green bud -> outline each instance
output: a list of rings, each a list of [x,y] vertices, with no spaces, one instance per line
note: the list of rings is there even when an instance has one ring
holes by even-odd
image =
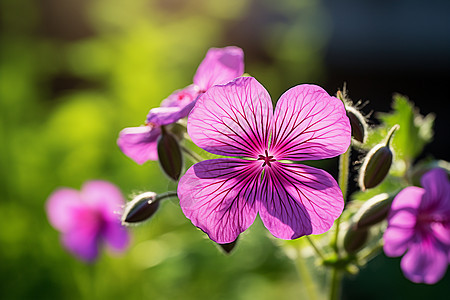
[[[132,223],[139,223],[144,221],[150,218],[157,210],[159,206],[159,199],[157,199],[157,194],[153,192],[146,192],[137,196],[131,201],[126,204],[122,218],[122,224],[126,225]]]
[[[360,186],[361,190],[367,190],[366,189],[375,187],[383,181],[387,175],[391,167],[393,158],[393,154],[389,146],[393,133],[400,127],[396,125],[388,132],[388,137],[386,143],[376,145],[375,147],[370,150],[365,159],[361,168],[358,181]]]
[[[217,243],[217,244],[225,253],[226,254],[230,254],[233,249],[235,248],[237,241],[239,237],[234,241],[229,243],[221,244]]]
[[[367,241],[368,240],[369,232],[367,229],[358,229],[352,224],[345,233],[343,245],[346,252],[350,254],[353,254],[361,250]]]
[[[378,223],[382,221],[386,218],[388,214],[394,197],[386,193],[382,193],[371,198],[365,202],[354,216],[353,221],[357,229],[369,228],[369,227]]]
[[[367,132],[367,125],[365,119],[360,112],[353,107],[349,106],[351,107],[346,107],[347,117],[349,118],[350,122],[352,135],[353,139],[359,142],[360,143],[365,143]]]
[[[176,181],[179,179],[182,169],[182,155],[180,146],[178,141],[173,134],[169,132],[162,125],[161,130],[162,132],[158,140],[157,148],[158,152],[158,157],[162,170],[172,179]]]

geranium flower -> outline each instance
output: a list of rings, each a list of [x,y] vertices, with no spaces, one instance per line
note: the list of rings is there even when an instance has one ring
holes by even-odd
[[[178,120],[187,116],[195,104],[195,100],[212,86],[218,84],[224,84],[242,75],[244,70],[243,53],[242,49],[231,46],[223,48],[213,48],[209,49],[204,59],[199,66],[194,77],[192,84],[184,88],[173,93],[161,103],[161,107],[151,109],[146,119],[145,126],[125,128],[120,133],[117,143],[122,152],[131,158],[140,165],[149,160],[158,160],[157,147],[157,141],[161,133],[160,126],[168,125],[177,122]]]
[[[123,251],[127,247],[129,239],[127,231],[121,224],[120,217],[117,213],[125,204],[124,199],[119,189],[111,183],[104,181],[88,181],[83,186],[81,191],[69,188],[59,188],[50,195],[46,204],[46,209],[49,222],[53,227],[61,232],[62,242],[67,249],[82,260],[90,262],[94,261],[98,257],[99,248],[104,244],[117,251]]]
[[[446,172],[442,169],[433,169],[422,176],[421,183],[423,188],[411,186],[404,189],[394,198],[388,218],[388,226],[384,234],[384,251],[387,256],[396,257],[405,254],[401,261],[401,267],[405,276],[410,280],[416,283],[434,284],[444,276],[450,259],[450,184]]]
[[[343,103],[335,97],[331,97],[320,87],[313,85],[301,85],[293,87],[282,95],[274,112],[269,94],[260,83],[251,77],[241,77],[226,85],[212,87],[199,99],[189,116],[187,128],[189,135],[196,145],[211,153],[235,158],[221,158],[203,161],[192,166],[180,180],[178,187],[178,194],[182,210],[194,225],[206,232],[213,241],[223,244],[232,242],[253,223],[258,212],[266,228],[276,237],[284,239],[293,239],[310,234],[319,234],[328,230],[342,211],[344,204],[342,194],[336,181],[325,171],[304,165],[296,164],[289,161],[311,160],[329,158],[344,153],[350,145],[350,126]]]

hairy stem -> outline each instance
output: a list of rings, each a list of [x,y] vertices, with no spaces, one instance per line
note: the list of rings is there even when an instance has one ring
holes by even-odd
[[[343,196],[344,204],[346,201],[348,184],[348,180],[350,163],[350,159],[351,145],[345,153],[340,156],[339,165],[339,176],[338,180],[339,186],[342,192]],[[340,294],[341,283],[342,275],[341,271],[335,266],[332,269],[330,293],[330,300],[335,300],[339,298]],[[338,217],[336,221],[334,241],[333,239],[333,245],[332,245],[338,259],[340,256],[338,241],[341,217]]]

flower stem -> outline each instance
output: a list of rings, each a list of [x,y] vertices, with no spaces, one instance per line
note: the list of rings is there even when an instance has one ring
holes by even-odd
[[[302,281],[309,296],[308,299],[315,300],[319,299],[315,283],[307,266],[304,257],[302,257],[300,249],[297,248],[297,256],[295,260],[296,266]]]
[[[351,146],[350,145],[346,152],[341,155],[339,162],[339,174],[338,183],[340,188],[342,192],[344,203],[346,202],[347,191],[348,185],[348,181],[350,161]],[[342,274],[340,270],[335,266],[332,268],[331,275],[330,300],[334,300],[338,299],[340,295]],[[335,251],[337,257],[339,258],[340,256],[338,241],[341,217],[338,217],[336,221],[335,234],[332,247]]]
[[[335,300],[339,299],[341,291],[341,284],[342,274],[340,270],[335,267],[332,270],[331,284],[330,291],[330,295],[329,299],[331,300]]]
[[[313,240],[307,235],[306,238],[315,251],[318,256],[323,260],[321,261],[325,260],[325,257],[322,252],[315,244]]]
[[[201,156],[194,152],[182,145],[180,146],[183,152],[188,155],[193,162],[200,162],[204,160]]]
[[[351,147],[349,147],[346,152],[341,155],[339,161],[339,174],[338,183],[340,188],[342,192],[344,203],[346,202],[347,191],[348,185],[348,180],[350,161],[350,157]],[[339,231],[340,227],[340,221],[341,217],[338,217],[335,224],[335,236],[333,242],[333,247],[337,256],[339,257],[338,240]]]
[[[177,197],[178,196],[176,191],[167,191],[169,192],[162,193],[157,195],[155,200],[154,202],[163,200],[167,198],[173,197]]]

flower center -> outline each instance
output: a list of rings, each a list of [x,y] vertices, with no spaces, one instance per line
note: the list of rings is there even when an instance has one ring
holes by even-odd
[[[419,224],[423,224],[440,223],[444,224],[450,223],[450,219],[448,217],[441,215],[421,214],[423,215],[419,215],[417,221]]]
[[[270,165],[271,163],[276,161],[277,160],[273,158],[273,155],[268,156],[268,152],[269,151],[265,150],[265,155],[258,155],[258,160],[262,160],[264,161],[262,165],[263,168],[266,165],[270,167],[272,165]]]

